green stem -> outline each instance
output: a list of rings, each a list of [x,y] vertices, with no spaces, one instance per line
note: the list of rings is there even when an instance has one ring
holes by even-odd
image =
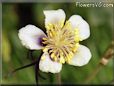
[[[61,85],[61,75],[62,74],[58,73],[56,75],[57,84],[60,85]]]

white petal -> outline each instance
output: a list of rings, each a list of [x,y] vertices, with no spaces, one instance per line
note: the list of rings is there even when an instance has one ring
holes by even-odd
[[[89,48],[85,47],[87,46],[80,45],[77,51],[69,64],[76,66],[82,66],[87,64],[91,58],[91,56],[92,56],[90,51]]]
[[[52,61],[50,58],[48,53],[44,53],[41,58],[39,65],[39,69],[44,72],[58,73],[60,72],[62,68],[62,64],[61,64],[57,62]]]
[[[45,19],[45,25],[49,23],[54,24],[56,24],[62,21],[64,22],[62,23],[64,23],[66,15],[65,14],[63,10],[61,9],[57,9],[59,10],[46,10],[44,11]]]
[[[87,39],[90,35],[90,30],[89,25],[81,16],[77,15],[72,15],[74,16],[71,16],[69,20],[71,23],[73,29],[79,29],[79,35],[81,39],[82,40]]]
[[[44,32],[40,29],[33,25],[28,25],[20,29],[18,35],[23,45],[27,48],[33,50],[37,50],[42,48],[44,46],[41,45],[41,41],[42,37],[46,36]]]

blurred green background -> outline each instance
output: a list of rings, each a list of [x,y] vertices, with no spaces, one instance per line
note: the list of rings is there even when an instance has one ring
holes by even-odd
[[[31,63],[31,62],[27,57],[27,52],[28,50],[23,46],[22,46],[21,42],[18,37],[18,30],[22,27],[28,24],[33,24],[45,31],[44,22],[44,17],[43,10],[60,9],[60,8],[64,10],[66,14],[66,19],[68,20],[70,16],[74,15],[72,14],[77,14],[82,16],[89,24],[91,29],[91,36],[87,39],[80,43],[83,44],[90,48],[90,49],[92,53],[92,58],[90,62],[86,65],[82,67],[75,67],[70,65],[64,64],[61,73],[62,83],[67,84],[81,84],[85,81],[88,76],[94,69],[98,64],[101,57],[108,46],[111,43],[112,39],[112,34],[114,34],[112,31],[113,27],[113,8],[103,8],[105,7],[95,8],[96,7],[90,8],[76,7],[75,3],[25,3],[21,4],[23,3],[18,4],[14,3],[3,3],[2,6],[2,33],[2,83],[5,84],[35,84],[34,72],[34,68],[32,67],[31,67],[21,70],[10,76],[7,76],[9,72],[10,72],[16,68],[23,66],[23,65]],[[91,82],[90,84],[106,84],[110,82],[113,79],[114,75],[113,64],[113,60],[111,59],[108,64],[104,67],[102,69]],[[40,79],[38,81],[42,84],[55,84],[56,82],[55,75],[50,73],[45,73],[41,72],[41,73],[45,78],[46,76],[46,80]],[[36,55],[39,55],[40,51],[35,51],[35,57],[39,57]]]

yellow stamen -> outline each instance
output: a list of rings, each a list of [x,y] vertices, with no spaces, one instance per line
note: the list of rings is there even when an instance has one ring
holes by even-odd
[[[60,63],[65,63],[65,60],[63,56],[61,56],[60,59]]]
[[[43,38],[43,42],[41,42],[47,45],[43,50],[43,52],[49,52],[49,54],[52,60],[53,59],[55,61],[59,62],[63,64],[66,62],[69,63],[73,57],[74,55],[74,53],[76,53],[79,46],[79,41],[81,40],[79,36],[79,29],[77,28],[73,29],[71,25],[71,22],[70,21],[66,21],[65,25],[63,27],[64,21],[65,20],[61,20],[60,22],[56,24],[52,24],[50,23],[46,24],[47,34],[47,38]]]
[[[47,52],[48,50],[48,48],[44,48],[43,51],[43,52]]]
[[[47,38],[45,37],[41,38],[44,40],[47,40]]]
[[[51,55],[51,58],[54,58],[55,56],[55,54],[53,52]]]
[[[46,29],[48,30],[53,29],[53,24],[49,23],[47,24],[46,25]]]
[[[41,60],[45,60],[46,58],[47,57],[43,56],[42,55]]]

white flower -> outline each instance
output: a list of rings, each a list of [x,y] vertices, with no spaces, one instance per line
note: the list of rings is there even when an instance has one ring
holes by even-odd
[[[39,65],[39,69],[44,72],[47,72],[56,73],[60,72],[62,68],[62,64],[67,63],[71,65],[78,66],[82,66],[88,63],[91,57],[91,53],[89,49],[88,48],[84,46],[79,44],[80,41],[87,39],[90,35],[90,31],[88,23],[80,16],[79,15],[75,15],[71,16],[69,20],[65,22],[65,18],[66,16],[63,10],[61,9],[57,10],[52,10],[44,11],[45,19],[46,34],[40,29],[33,25],[28,25],[24,27],[19,30],[19,34],[18,34],[21,41],[24,46],[29,49],[33,50],[37,50],[42,49],[44,53],[41,58]]]

